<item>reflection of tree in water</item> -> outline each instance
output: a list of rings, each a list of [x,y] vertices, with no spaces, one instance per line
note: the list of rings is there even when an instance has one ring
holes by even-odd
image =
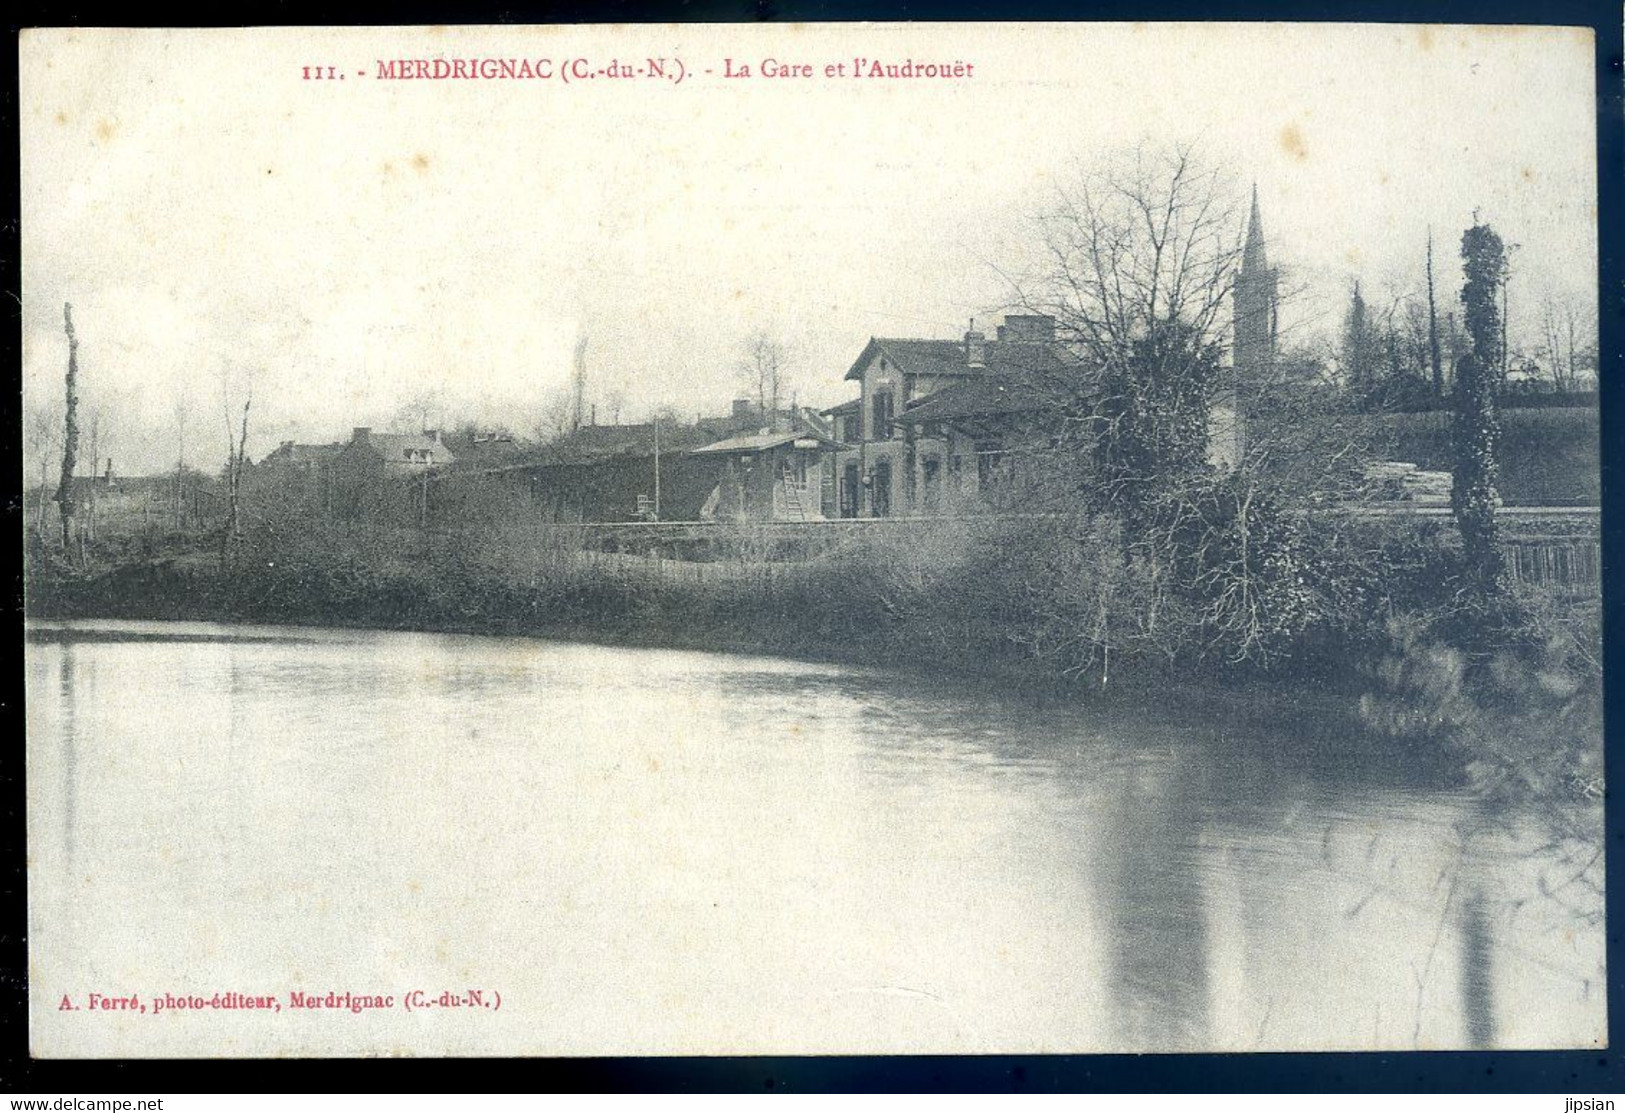
[[[1290,734],[1226,718],[1220,705],[1204,725],[1164,711],[1132,718],[1097,708],[1041,706],[1008,696],[984,698],[879,674],[753,676],[753,696],[774,701],[837,694],[884,717],[884,753],[895,755],[905,778],[922,759],[975,753],[1006,775],[1018,766],[1076,806],[1078,861],[1106,960],[1090,972],[1112,1017],[1106,1043],[1129,1050],[1208,1050],[1260,1040],[1262,1046],[1290,1045],[1314,1024],[1383,1046],[1483,1047],[1526,1039],[1519,1020],[1530,995],[1591,979],[1593,996],[1602,987],[1600,819],[1506,808],[1467,787],[1441,751],[1351,734],[1347,726],[1311,718]],[[1360,981],[1344,994],[1305,983],[1330,963]],[[1549,953],[1550,933],[1572,928],[1578,941],[1570,958]],[[1376,1000],[1376,1017],[1339,1017],[1340,1007]],[[1565,1023],[1586,1024],[1581,1010]]]
[[[64,851],[71,863],[75,851],[77,816],[78,741],[77,712],[77,664],[72,642],[64,641],[58,649],[59,688],[62,712],[61,763],[64,794],[63,807]]]
[[[1143,763],[1121,771],[1112,789],[1118,806],[1103,826],[1112,842],[1101,846],[1090,864],[1111,961],[1103,972],[1117,1030],[1114,1035],[1126,1048],[1167,1051],[1207,1049],[1209,1043],[1206,900],[1199,870],[1197,841],[1204,811],[1194,790],[1190,763],[1181,756],[1162,764]]]
[[[1481,891],[1476,886],[1462,903],[1460,917],[1460,974],[1461,1006],[1468,1047],[1479,1049],[1492,1048],[1495,1043],[1496,1027],[1492,945],[1493,935],[1486,915],[1485,902]]]
[[[1585,954],[1585,936],[1593,935],[1597,944],[1596,985],[1603,976],[1601,843],[1557,834],[1559,823],[1572,832],[1574,816],[1556,820],[1479,799],[1456,829],[1462,840],[1461,854],[1450,871],[1451,896],[1441,913],[1439,928],[1453,935],[1457,950],[1457,999],[1463,1047],[1494,1048],[1500,1040],[1520,1038],[1515,1033],[1521,990],[1516,970],[1538,971],[1543,993],[1560,993],[1564,978],[1573,978],[1582,992],[1576,1002],[1591,999],[1593,980],[1546,945],[1554,933],[1580,944],[1576,956]]]

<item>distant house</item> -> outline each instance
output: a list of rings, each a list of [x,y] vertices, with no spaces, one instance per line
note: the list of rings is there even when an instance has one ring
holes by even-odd
[[[690,454],[723,462],[721,477],[699,513],[702,520],[803,521],[823,519],[825,460],[828,450],[840,446],[829,436],[807,429],[737,435],[692,450]]]
[[[489,432],[443,436],[442,441],[445,448],[453,454],[455,465],[460,468],[488,468],[513,463],[521,459],[535,447],[505,432]]]
[[[77,506],[92,534],[101,529],[124,531],[145,525],[181,527],[209,521],[217,510],[217,485],[210,476],[190,468],[160,475],[134,476],[116,474],[109,458],[102,474],[74,476],[72,487]],[[42,489],[34,487],[25,510],[35,517],[55,499],[55,485]]]
[[[413,434],[377,433],[368,427],[356,427],[353,432],[351,441],[344,445],[336,457],[336,463],[343,471],[376,470],[392,475],[415,474],[425,469],[455,463],[456,457],[446,445],[439,430]]]
[[[351,438],[333,458],[329,466],[332,482],[332,506],[344,517],[387,515],[424,517],[428,494],[421,488],[411,489],[400,481],[414,479],[427,480],[430,473],[455,462],[456,458],[437,431],[414,434],[377,433],[367,427],[356,427]]]
[[[342,443],[318,444],[298,444],[291,440],[285,441],[262,458],[257,466],[275,471],[298,472],[308,474],[315,474],[331,463],[345,447]]]

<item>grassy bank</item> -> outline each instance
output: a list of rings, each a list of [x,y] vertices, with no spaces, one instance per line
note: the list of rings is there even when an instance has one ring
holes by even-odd
[[[216,547],[172,534],[105,552],[81,569],[44,554],[30,563],[27,607],[31,616],[181,619],[540,636],[604,643],[753,652],[890,667],[1005,674],[1036,685],[1077,688],[1060,669],[1047,669],[1033,654],[1021,597],[992,565],[1008,539],[973,523],[925,525],[907,541],[863,539],[801,563],[765,559],[760,541],[743,530],[714,561],[697,563],[588,551],[571,527],[481,527],[426,535],[420,531],[330,528],[278,531],[253,537],[251,549],[227,565]],[[1113,691],[1134,679],[1125,671]]]
[[[539,636],[607,644],[737,651],[989,679],[1039,696],[1149,706],[1171,698],[1238,716],[1361,729],[1401,747],[1448,755],[1485,786],[1582,798],[1600,788],[1600,680],[1596,602],[1523,595],[1495,616],[1463,615],[1450,605],[1452,551],[1449,531],[1369,526],[1370,535],[1320,538],[1290,604],[1314,606],[1267,662],[1230,660],[1177,597],[1146,601],[1144,582],[1087,523],[942,522],[852,541],[803,563],[764,560],[759,538],[743,530],[708,564],[588,552],[570,527],[486,525],[439,533],[310,525],[257,529],[230,562],[196,538],[151,534],[102,545],[77,569],[41,549],[28,562],[28,608],[31,616],[184,619]],[[1477,655],[1449,647],[1462,625],[1495,635]],[[1161,626],[1146,623],[1149,604]]]

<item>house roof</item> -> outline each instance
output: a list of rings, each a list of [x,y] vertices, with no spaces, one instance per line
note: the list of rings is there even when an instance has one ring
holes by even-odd
[[[345,446],[341,443],[319,444],[298,444],[291,442],[284,442],[261,459],[260,464],[296,464],[319,463],[329,460],[336,456]]]
[[[400,434],[371,432],[359,444],[374,450],[386,461],[396,461],[409,458],[410,453],[418,451],[431,453],[435,464],[449,464],[456,460],[455,454],[431,434]]]
[[[982,416],[1028,413],[1046,408],[1048,401],[1043,392],[1021,378],[1006,379],[976,378],[952,384],[930,395],[894,418],[894,424],[919,424]]]
[[[823,415],[832,417],[849,415],[858,413],[861,408],[862,401],[861,397],[820,411]]]
[[[862,379],[863,371],[877,354],[884,355],[902,374],[933,375],[967,375],[976,373],[967,363],[966,353],[963,343],[950,340],[893,338],[872,337],[845,376],[848,381]]]
[[[834,442],[834,423],[822,413],[809,407],[795,407],[791,419],[801,428],[817,436]]]
[[[692,454],[731,453],[735,452],[742,453],[766,451],[800,439],[813,439],[827,445],[837,445],[836,441],[815,431],[799,430],[795,431],[751,434],[731,437],[715,443],[691,450]]]
[[[1051,371],[1075,364],[1078,360],[1068,350],[1058,344],[1009,341],[983,341],[984,363],[979,368],[968,365],[965,345],[962,341],[921,339],[872,338],[846,374],[846,380],[861,380],[863,371],[877,354],[886,357],[901,374],[940,377],[952,376],[979,377]]]

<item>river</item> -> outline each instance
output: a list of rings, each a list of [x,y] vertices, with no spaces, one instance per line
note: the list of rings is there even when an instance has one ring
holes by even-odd
[[[1605,1035],[1602,924],[1533,820],[1483,815],[1470,797],[1313,727],[1271,733],[1169,708],[1138,714],[1047,703],[969,684],[788,660],[455,635],[107,621],[30,623],[26,659],[33,1049],[41,1055],[319,1054],[992,1053],[1595,1046]],[[227,992],[275,997],[282,1011],[194,1008],[126,1012],[89,1009],[90,992],[139,1001]],[[290,1008],[290,992],[391,995],[395,1005],[377,1012]],[[472,990],[471,1008],[423,1007],[421,1002]]]

